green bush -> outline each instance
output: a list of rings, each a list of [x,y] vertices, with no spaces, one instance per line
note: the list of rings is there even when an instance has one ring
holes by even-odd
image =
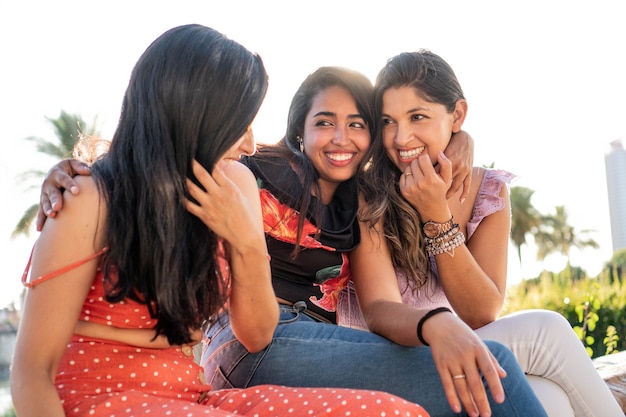
[[[589,278],[580,268],[567,268],[559,274],[545,271],[537,278],[526,280],[508,289],[506,302],[502,314],[510,313],[521,310],[537,308],[546,309],[558,312],[566,318],[576,332],[592,358],[626,349],[626,282],[620,274],[610,273],[610,269],[605,269],[597,278]]]

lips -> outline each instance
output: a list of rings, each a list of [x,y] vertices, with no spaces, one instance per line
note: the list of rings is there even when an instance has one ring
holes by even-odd
[[[354,153],[325,153],[326,157],[331,160],[339,162],[349,161],[353,159],[354,158],[356,154]]]
[[[417,158],[425,149],[424,145],[423,147],[414,148],[407,150],[398,150],[398,153],[401,160],[411,160]]]

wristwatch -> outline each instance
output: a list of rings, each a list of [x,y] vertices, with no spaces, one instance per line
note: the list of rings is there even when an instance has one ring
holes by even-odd
[[[454,227],[453,216],[449,220],[443,223],[439,223],[432,221],[428,221],[423,224],[422,229],[424,235],[428,238],[436,238],[450,231]]]

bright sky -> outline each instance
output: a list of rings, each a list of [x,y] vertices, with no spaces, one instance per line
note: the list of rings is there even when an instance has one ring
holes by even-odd
[[[38,199],[38,193],[17,182],[17,174],[33,168],[47,170],[54,162],[39,156],[25,136],[55,137],[45,117],[57,117],[61,110],[81,114],[87,122],[97,116],[97,126],[106,138],[114,132],[122,98],[133,65],[149,43],[169,28],[190,22],[212,26],[262,55],[271,78],[268,95],[254,126],[258,142],[274,142],[283,135],[290,98],[307,74],[322,65],[340,65],[357,69],[373,79],[388,58],[400,52],[428,48],[451,63],[464,89],[470,110],[464,128],[475,138],[475,165],[492,164],[521,176],[515,184],[536,190],[532,203],[544,213],[553,212],[556,205],[564,205],[576,230],[592,229],[601,250],[572,251],[572,262],[595,276],[612,254],[604,161],[610,142],[626,136],[626,22],[621,1],[533,0],[515,2],[450,0],[446,1],[394,0],[372,3],[361,0],[319,0],[308,2],[271,0],[213,1],[207,0],[151,1],[142,0],[97,2],[62,0],[50,1],[2,0],[0,7],[0,110],[3,151],[0,155],[0,185],[4,193],[0,223],[0,255],[4,274],[0,283],[0,307],[17,300],[22,287],[18,284],[36,235],[10,240],[10,234],[24,210]],[[536,275],[544,268],[559,271],[566,261],[557,256],[542,264],[535,263],[535,249],[525,249],[523,267],[511,256],[510,284]]]

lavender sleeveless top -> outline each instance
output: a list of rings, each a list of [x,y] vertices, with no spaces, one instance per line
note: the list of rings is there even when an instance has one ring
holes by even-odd
[[[480,185],[475,199],[471,217],[466,226],[467,230],[467,240],[469,240],[482,220],[488,216],[503,209],[504,201],[500,196],[500,192],[504,184],[509,184],[516,176],[508,171],[493,169],[487,169]],[[425,285],[415,292],[410,281],[402,270],[396,269],[396,275],[404,303],[423,309],[429,310],[438,307],[444,306],[452,309],[439,281],[437,269],[434,257],[430,257],[430,276]],[[362,316],[352,281],[348,285],[340,294],[337,309],[337,323],[343,326],[368,330]]]

